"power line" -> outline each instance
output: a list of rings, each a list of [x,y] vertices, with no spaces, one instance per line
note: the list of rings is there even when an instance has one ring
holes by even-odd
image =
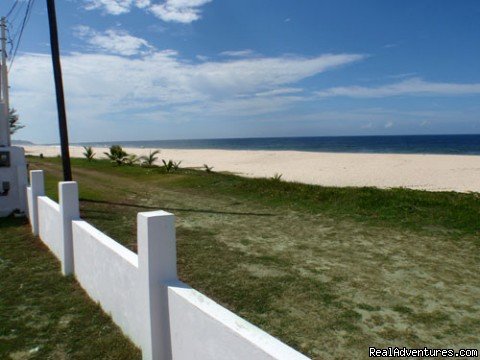
[[[4,17],[8,18],[16,7],[18,5],[19,1],[20,0],[16,0],[9,11],[8,12],[6,16]]]
[[[15,23],[18,18],[18,17],[22,12],[23,8],[25,7],[26,1],[20,1],[19,3],[20,5],[16,7],[16,9],[7,20],[11,23]]]
[[[24,11],[27,1],[19,0],[19,6],[13,7],[10,12],[10,16],[7,20],[7,31],[9,35],[9,41],[10,49],[8,55],[9,58],[11,58],[15,47],[15,42],[19,34],[20,30],[20,25],[15,30],[15,25],[21,13],[25,17]]]
[[[14,23],[9,20],[7,20],[7,28],[8,42],[10,46],[10,50],[9,51],[8,56],[10,59],[12,55],[14,50],[16,40],[20,30],[18,27],[15,31],[14,27]]]
[[[17,43],[14,47],[13,55],[11,59],[9,68],[11,69],[15,59],[18,50],[22,39],[23,33],[28,22],[30,18],[33,6],[35,0],[29,0],[27,4],[27,7],[25,13],[20,30]]]
[[[31,10],[32,9],[34,0],[29,0],[27,4],[27,7],[23,18],[21,27],[19,32],[17,32],[14,36],[14,40],[17,36],[18,33],[18,40],[16,45],[17,46],[13,45],[13,55],[10,64],[10,68],[11,68],[21,42],[24,30],[29,19],[30,18]]]

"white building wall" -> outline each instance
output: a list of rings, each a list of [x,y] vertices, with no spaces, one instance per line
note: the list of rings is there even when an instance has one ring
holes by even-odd
[[[26,210],[26,194],[25,189],[27,185],[27,169],[25,160],[24,149],[20,147],[0,147],[0,151],[9,153],[10,159],[10,167],[0,167],[0,185],[3,191],[3,182],[8,183],[10,187],[8,193],[0,197],[0,217],[8,216],[15,211],[19,211],[24,214]]]

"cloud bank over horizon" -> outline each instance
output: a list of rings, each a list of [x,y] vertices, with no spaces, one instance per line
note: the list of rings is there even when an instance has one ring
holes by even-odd
[[[97,45],[104,53],[71,53],[63,56],[62,61],[66,94],[70,118],[99,121],[113,114],[120,117],[128,115],[131,119],[176,120],[202,116],[251,116],[281,111],[303,101],[308,101],[308,95],[301,94],[302,89],[292,90],[291,85],[303,80],[362,60],[365,56],[357,54],[328,54],[310,58],[290,55],[275,57],[237,58],[219,61],[192,62],[182,58],[175,50],[152,50],[147,43],[130,38],[128,34],[107,32],[103,35],[88,29],[82,29],[84,36],[92,35],[88,43]],[[12,94],[15,106],[22,109],[24,116],[33,117],[39,113],[54,115],[53,97],[53,79],[50,56],[46,54],[33,53],[18,56],[16,70],[12,75],[12,81],[16,84]],[[123,45],[114,46],[112,42],[103,42],[105,36],[109,39],[119,39]],[[141,47],[147,47],[151,52],[142,53]]]
[[[469,84],[429,82],[417,77],[390,84],[374,87],[354,86],[336,87],[317,92],[318,97],[325,97],[342,96],[358,98],[378,98],[396,96],[432,95],[445,96],[452,96],[473,95],[480,94],[480,83],[473,83]]]
[[[268,10],[257,1],[223,2],[212,0],[73,0],[58,4],[62,22],[62,60],[68,113],[72,141],[125,140],[183,138],[329,135],[461,133],[480,133],[480,73],[473,64],[477,49],[458,43],[459,38],[465,39],[465,45],[475,37],[475,30],[462,27],[462,21],[446,35],[440,19],[433,19],[427,31],[423,26],[422,9],[407,11],[406,6],[395,8],[398,19],[413,21],[412,12],[419,16],[416,23],[406,30],[377,5],[368,5],[368,14],[360,17],[363,7],[346,12],[334,2],[326,4],[310,3],[304,7],[293,6],[289,0],[279,0],[276,7]],[[10,79],[12,102],[27,127],[15,136],[39,142],[53,142],[57,140],[55,95],[44,15],[39,9],[32,17],[34,30],[25,36],[26,48],[18,53]],[[331,17],[332,12],[346,21],[340,23]],[[455,44],[455,52],[448,51],[448,43]],[[370,29],[365,16],[377,25]],[[381,22],[383,31],[379,33],[377,27]],[[428,32],[418,37],[419,31]]]

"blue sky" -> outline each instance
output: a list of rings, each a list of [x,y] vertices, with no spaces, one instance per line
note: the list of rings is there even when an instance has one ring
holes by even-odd
[[[69,126],[71,142],[96,141],[285,136],[369,135],[480,133],[480,1],[390,0],[321,0],[62,0],[57,3]],[[43,0],[37,0],[10,75],[12,104],[18,111],[26,127],[15,137],[41,143],[58,142],[58,133],[45,4]],[[25,5],[23,0],[9,18],[12,37],[19,27]],[[15,0],[3,0],[0,5],[0,14],[6,14]]]

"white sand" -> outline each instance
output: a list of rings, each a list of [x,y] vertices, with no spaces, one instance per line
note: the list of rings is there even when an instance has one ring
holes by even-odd
[[[182,167],[200,167],[206,164],[214,167],[214,171],[225,171],[248,177],[271,177],[276,173],[283,174],[282,180],[331,186],[372,186],[382,188],[402,187],[437,191],[480,192],[480,156],[434,155],[365,154],[337,153],[321,153],[290,151],[257,151],[161,149],[160,159],[171,159],[175,161],[182,161]],[[25,146],[26,152],[33,155],[56,156],[60,153],[59,146]],[[127,152],[141,156],[149,153],[150,149],[126,149]],[[71,157],[82,157],[83,147],[71,147]],[[95,148],[96,155],[101,158],[106,148]]]

